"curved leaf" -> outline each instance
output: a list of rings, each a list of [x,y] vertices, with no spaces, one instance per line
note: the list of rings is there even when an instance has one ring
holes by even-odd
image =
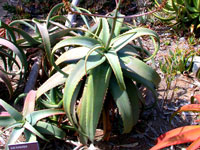
[[[35,30],[34,26],[32,25],[30,24],[32,23],[27,23],[32,21],[27,19],[23,19],[21,20],[15,20],[10,23],[9,26],[14,26],[18,24],[22,24],[25,25],[33,30]]]
[[[0,77],[4,82],[9,92],[10,96],[10,99],[13,94],[13,90],[11,82],[8,76],[6,75],[8,74],[6,74],[0,70]],[[1,68],[1,67],[0,66],[0,68]]]
[[[44,46],[45,52],[46,52],[48,61],[51,63],[50,59],[51,57],[51,46],[50,39],[46,24],[44,22],[43,24],[39,23],[36,19],[33,19],[33,21],[37,26],[40,32],[40,36],[41,35]]]
[[[53,88],[64,83],[66,81],[67,77],[68,76],[65,76],[59,72],[58,72],[53,75],[44,83],[37,89],[36,99],[37,99],[43,94]],[[73,63],[72,65],[69,65],[63,68],[62,71],[66,73],[64,74],[69,74],[72,70],[74,67]]]
[[[62,140],[63,139],[65,138],[66,134],[63,130],[54,125],[53,125],[50,123],[40,121],[39,120],[35,126],[34,126],[36,130],[43,134],[45,134],[50,135]]]
[[[7,145],[10,144],[15,144],[15,143],[20,136],[21,136],[25,129],[20,127],[15,127],[12,131],[10,136],[9,137],[6,147],[6,150],[8,149]]]
[[[142,95],[139,90],[136,86],[132,80],[126,80],[125,82],[127,86],[127,89],[126,90],[131,103],[133,114],[133,126],[137,124],[140,114],[142,105],[141,104],[141,99],[143,98]]]
[[[10,116],[2,116],[2,114],[0,114],[0,126],[2,127],[6,127],[15,123],[17,121],[14,119]]]
[[[192,126],[186,126],[177,128],[165,133],[166,134],[161,135],[157,140],[158,140],[158,143],[153,147],[149,150],[156,150],[169,146],[179,144],[191,142],[197,140],[200,136],[200,126],[198,125],[194,125]]]
[[[146,80],[150,81],[150,82],[154,83],[155,86],[158,86],[159,82],[160,84],[161,79],[159,75],[156,71],[146,64],[140,60],[136,58],[132,57],[120,57],[121,61],[122,59],[121,64],[122,68],[128,70],[126,71],[132,72],[139,75],[140,76]]]
[[[18,28],[10,28],[14,31],[15,31],[22,36],[25,40],[26,41],[31,45],[29,46],[32,46],[40,44],[40,42],[35,39],[26,32]]]
[[[63,110],[59,109],[43,109],[45,110],[41,110],[35,111],[31,113],[26,116],[26,120],[32,125],[34,126],[37,122],[38,121],[45,118],[56,115],[64,115],[65,113]]]
[[[7,40],[0,38],[0,45],[2,45],[10,49],[11,50],[19,57],[21,65],[21,68],[19,72],[21,72],[23,67],[25,68],[25,72],[27,67],[26,57],[23,51],[13,43]]]
[[[17,110],[5,102],[1,99],[0,100],[0,104],[11,116],[12,117],[17,121],[22,121],[23,117]]]
[[[157,46],[155,42],[154,43],[153,42],[155,50],[151,57],[147,58],[150,59],[155,56],[159,49],[160,44],[160,40],[159,37],[156,32],[153,31],[149,29],[143,28],[136,28],[131,30],[130,30],[118,36],[113,39],[112,38],[111,44],[112,50],[117,52],[118,51],[125,46],[130,42],[138,38],[138,37],[145,36],[150,36],[154,37],[157,41]]]
[[[76,47],[78,48],[74,48],[69,50],[65,52],[59,57],[58,58],[56,61],[56,65],[58,65],[63,62],[67,62],[71,63],[72,62],[76,62],[80,60],[80,59],[85,57],[89,51],[90,49],[86,47]]]
[[[197,150],[199,148],[200,144],[200,136],[198,139],[193,142],[192,143],[188,148],[187,146],[187,150]]]
[[[133,72],[131,72],[127,70],[124,68],[123,69],[123,65],[122,65],[124,76],[126,76],[126,77],[131,79],[137,82],[142,84],[151,90],[153,94],[154,98],[158,99],[157,98],[157,93],[155,89],[155,87],[153,83],[143,78],[137,74]]]
[[[90,48],[97,44],[100,44],[99,41],[98,41],[93,38],[85,37],[81,37],[81,36],[79,37],[69,37],[61,41],[54,46],[52,52],[53,53],[58,49],[64,47],[70,46],[72,45],[76,45]]]
[[[60,4],[55,5],[50,11],[48,15],[46,21],[47,19],[46,23],[47,29],[49,25],[49,21],[50,21],[52,16],[54,12],[58,10],[65,5],[62,3],[58,3]]]
[[[23,130],[25,128],[26,129],[34,134],[44,140],[48,142],[49,142],[49,140],[45,138],[42,134],[35,129],[30,123],[26,122],[24,125],[24,126]]]
[[[34,134],[30,131],[25,129],[24,131],[25,139],[26,137],[26,142],[33,142],[37,140],[37,138],[35,134]]]
[[[185,105],[181,107],[175,112],[172,114],[171,118],[172,118],[178,113],[180,113],[186,111],[199,112],[200,112],[200,104],[187,104],[189,105]]]

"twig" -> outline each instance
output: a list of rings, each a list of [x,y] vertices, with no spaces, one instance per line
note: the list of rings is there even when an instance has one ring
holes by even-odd
[[[72,8],[70,6],[70,2],[66,0],[63,0],[64,5],[66,10],[73,14],[81,15],[90,16],[100,17],[107,18],[113,18],[114,20],[115,16],[102,15],[96,14],[92,14],[86,13],[80,12],[82,13],[72,10]],[[151,14],[161,10],[166,5],[167,1],[168,0],[164,0],[160,6],[155,9],[151,11],[145,13],[133,15],[123,16],[118,16],[118,18],[134,18],[142,16]]]
[[[69,13],[67,17],[70,22],[70,23],[73,27],[73,22],[75,21],[76,17],[76,15],[72,13]],[[79,4],[80,0],[72,0],[72,5],[77,6]],[[65,26],[69,26],[69,24],[66,20]],[[74,11],[74,10],[73,9],[73,11]]]

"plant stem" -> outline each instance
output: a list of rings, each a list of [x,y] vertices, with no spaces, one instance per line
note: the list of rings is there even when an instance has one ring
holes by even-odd
[[[118,16],[119,5],[120,7],[121,0],[118,1],[120,2],[116,3],[116,7],[114,16],[113,20],[111,33],[109,39],[105,48],[107,50],[108,50],[111,40],[112,40],[115,28],[117,19],[118,18],[117,14]]]

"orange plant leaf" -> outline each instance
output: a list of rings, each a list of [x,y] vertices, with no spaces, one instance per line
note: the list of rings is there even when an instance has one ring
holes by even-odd
[[[189,111],[196,112],[200,112],[200,104],[190,104],[183,106],[177,110],[177,111],[172,114],[171,118],[172,118],[178,113],[180,113],[184,111]]]
[[[23,113],[24,117],[25,116],[30,113],[34,111],[36,98],[36,91],[32,90],[27,94],[27,95],[24,102]]]
[[[167,132],[159,137],[158,136],[157,143],[154,147],[153,147],[149,150],[156,150],[173,145],[185,143],[192,142],[196,140],[200,137],[200,126],[198,125],[195,125],[191,126],[186,126],[177,128]]]
[[[188,150],[196,150],[200,145],[200,137],[192,143],[187,149]]]
[[[189,104],[184,106],[183,106],[176,111],[178,112],[189,111],[200,112],[200,104]]]
[[[195,95],[194,98],[196,98],[199,104],[200,102],[200,95]]]

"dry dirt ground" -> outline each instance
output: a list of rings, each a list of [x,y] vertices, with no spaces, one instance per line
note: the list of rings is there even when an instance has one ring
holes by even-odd
[[[158,60],[162,60],[162,55],[168,54],[169,50],[175,50],[177,47],[181,49],[191,49],[200,50],[200,46],[196,45],[192,46],[188,44],[187,39],[183,37],[174,37],[172,32],[168,32],[167,30],[160,30],[160,27],[154,27],[154,30],[157,31],[161,39],[161,46],[159,51],[155,58],[156,62],[156,69],[159,73],[162,78],[161,82],[158,88],[158,104],[154,107],[150,109],[146,110],[141,114],[141,118],[138,123],[130,134],[121,135],[113,134],[108,142],[99,141],[94,143],[94,147],[90,146],[91,149],[111,149],[116,150],[120,149],[141,150],[147,150],[152,147],[155,143],[156,138],[160,135],[173,128],[185,125],[196,124],[195,119],[198,115],[194,113],[184,113],[180,115],[175,116],[170,125],[169,120],[172,113],[178,109],[179,107],[190,103],[190,99],[192,95],[200,94],[200,85],[199,81],[195,77],[193,73],[185,75],[178,75],[172,83],[171,89],[168,92],[166,97],[166,85],[163,73],[159,70]],[[54,140],[49,144],[41,143],[41,149],[52,149],[57,150],[64,149],[62,150],[69,149],[78,148],[78,143],[73,139],[69,140],[70,136],[66,142]],[[0,149],[3,149],[10,133],[9,134],[9,130],[0,136]],[[2,9],[2,3],[7,1],[5,0],[0,0],[0,18],[5,18],[7,13]],[[147,40],[143,40],[144,45],[150,50],[153,50],[152,43]],[[187,145],[182,145],[180,146],[174,146],[165,149],[177,150],[181,149]],[[152,97],[150,92],[147,92],[147,98],[148,103],[151,103],[151,99]],[[167,39],[171,44],[164,44]],[[22,139],[17,142],[23,141],[23,137]],[[80,149],[84,149],[83,147],[79,147]],[[101,134],[101,130],[99,133]]]

